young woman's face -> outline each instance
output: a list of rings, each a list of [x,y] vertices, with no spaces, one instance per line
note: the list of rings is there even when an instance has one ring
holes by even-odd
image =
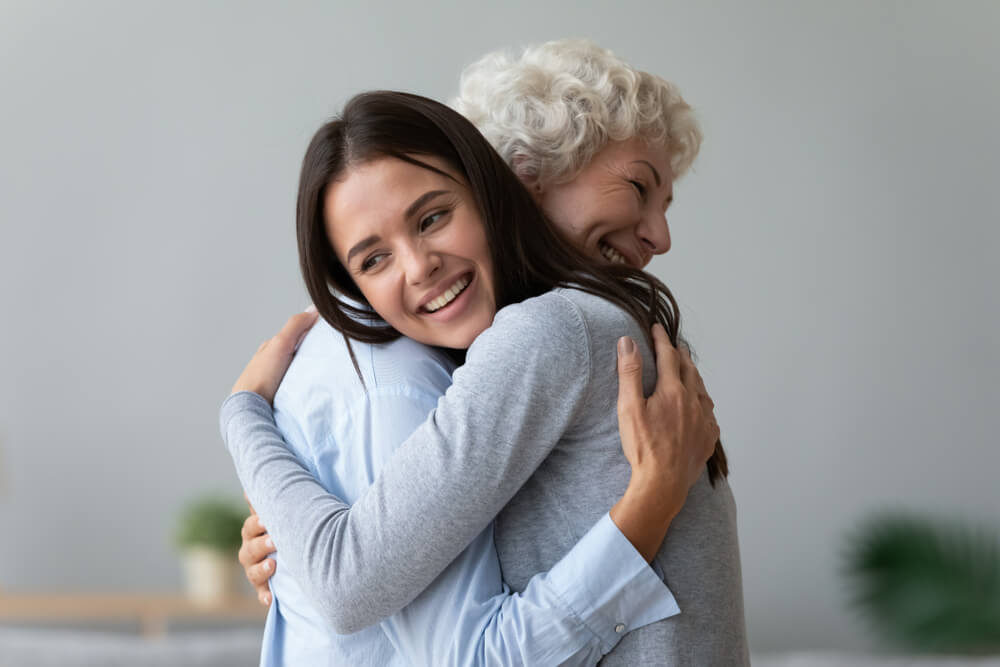
[[[666,213],[673,196],[673,176],[667,152],[660,147],[650,146],[640,139],[634,138],[627,141],[608,143],[572,181],[551,186],[536,193],[536,199],[566,240],[591,257],[614,263],[624,263],[636,268],[646,267],[653,255],[666,253],[671,245]]]
[[[462,180],[440,159],[420,155],[418,159],[453,176],[452,178],[395,158],[385,157],[349,169],[346,177],[329,185],[324,202],[325,227],[335,253],[375,311],[401,334],[426,344],[464,350],[491,324],[496,312],[493,267],[484,227],[472,195]]]

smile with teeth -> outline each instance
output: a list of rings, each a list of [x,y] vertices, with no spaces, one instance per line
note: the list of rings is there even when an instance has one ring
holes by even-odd
[[[429,312],[434,312],[442,308],[452,302],[468,286],[471,281],[470,276],[461,276],[454,284],[438,297],[425,304],[423,308]]]
[[[627,260],[616,250],[608,244],[603,241],[599,241],[599,250],[604,257],[611,262],[621,264],[626,264]]]

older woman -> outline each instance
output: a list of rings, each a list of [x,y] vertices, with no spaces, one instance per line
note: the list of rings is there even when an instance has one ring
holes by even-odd
[[[664,213],[672,198],[672,182],[692,161],[700,138],[687,107],[669,84],[624,65],[609,53],[587,44],[563,41],[527,51],[519,61],[491,55],[466,72],[458,106],[475,121],[522,178],[570,243],[603,261],[644,266],[652,255],[670,249]],[[650,655],[700,664],[738,664],[746,659],[733,503],[724,479],[726,463],[719,450],[711,463],[708,476],[695,485],[685,507],[671,525],[671,537],[656,562],[666,573],[676,596],[683,588],[682,615],[656,624],[658,631],[629,635],[607,659],[624,661]],[[534,558],[519,557],[526,545],[498,544],[506,580],[517,590],[524,589],[531,575],[549,566],[569,545],[548,535],[552,544],[536,544]],[[533,512],[521,493],[504,515]],[[514,96],[503,105],[483,97],[505,91]],[[366,574],[384,579],[393,575],[372,564]],[[404,578],[395,585],[403,591],[414,584]],[[271,510],[271,516],[291,516],[295,512]],[[618,624],[615,633],[631,628]],[[716,479],[714,490],[707,478]]]

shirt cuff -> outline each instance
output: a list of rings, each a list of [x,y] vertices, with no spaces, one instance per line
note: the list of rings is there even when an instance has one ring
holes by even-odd
[[[600,639],[603,654],[610,652],[626,633],[652,623],[679,614],[680,610],[672,593],[663,580],[621,532],[606,513],[558,564],[549,570],[546,577],[548,583],[566,605]]]

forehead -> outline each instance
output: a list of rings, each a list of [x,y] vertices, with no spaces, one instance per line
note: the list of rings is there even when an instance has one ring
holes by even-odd
[[[351,239],[377,234],[388,225],[404,222],[404,213],[414,200],[429,190],[456,190],[457,183],[446,176],[394,157],[382,157],[348,168],[346,175],[328,186],[324,200],[324,220],[327,231],[335,248]],[[421,161],[445,171],[449,171],[442,161],[435,158],[420,156]]]

